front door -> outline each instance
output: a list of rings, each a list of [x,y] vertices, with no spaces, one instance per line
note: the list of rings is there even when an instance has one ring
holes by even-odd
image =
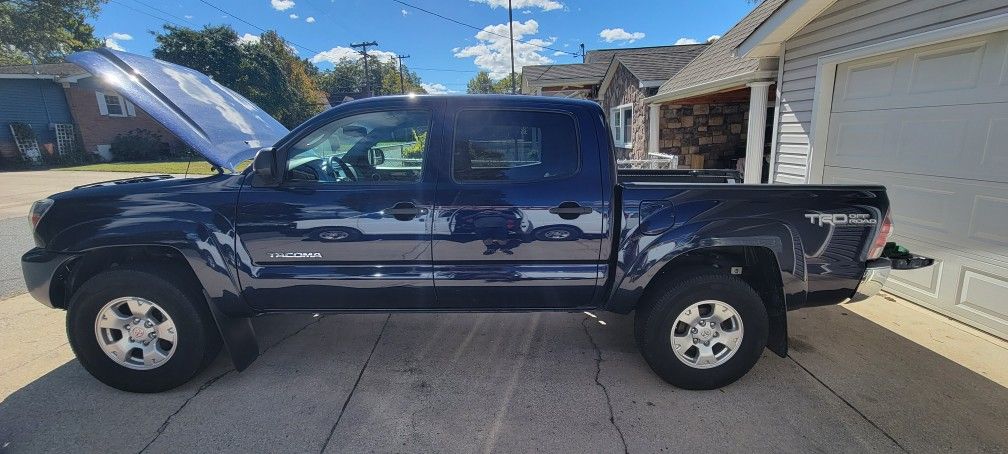
[[[448,309],[511,309],[566,308],[588,306],[595,292],[604,224],[599,164],[582,156],[576,117],[566,112],[484,109],[463,109],[454,116],[453,142],[442,155],[449,161],[437,190],[434,223],[434,254],[437,307]]]
[[[429,307],[434,301],[431,255],[431,232],[434,182],[424,164],[431,141],[432,111],[420,109],[388,109],[341,116],[308,133],[277,153],[285,162],[285,177],[281,187],[244,187],[239,199],[237,228],[239,261],[244,265],[240,277],[250,305],[263,310],[400,309]]]

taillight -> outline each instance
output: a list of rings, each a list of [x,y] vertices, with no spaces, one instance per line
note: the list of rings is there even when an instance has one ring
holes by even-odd
[[[867,260],[871,260],[876,259],[880,257],[892,232],[892,223],[890,213],[887,212],[882,223],[879,227],[868,254]]]
[[[30,210],[30,215],[29,217],[32,229],[35,229],[42,218],[55,202],[51,199],[42,199],[34,202]]]

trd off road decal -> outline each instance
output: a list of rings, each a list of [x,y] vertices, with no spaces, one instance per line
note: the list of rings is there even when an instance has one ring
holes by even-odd
[[[812,224],[820,226],[829,225],[839,226],[860,225],[868,226],[877,224],[877,220],[872,218],[870,214],[861,213],[839,214],[815,213],[808,213],[804,215]]]

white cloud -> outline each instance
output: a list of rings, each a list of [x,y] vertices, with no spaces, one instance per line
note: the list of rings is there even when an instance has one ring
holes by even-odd
[[[326,51],[321,52],[311,57],[310,61],[314,63],[328,62],[334,64],[346,59],[354,61],[360,60],[361,56],[355,49],[347,47],[338,46]],[[368,54],[383,61],[394,59],[396,54],[392,52],[383,51],[375,49],[369,49]]]
[[[567,54],[567,52],[561,51],[555,51],[554,53],[553,51],[553,56],[562,56]]]
[[[251,44],[258,43],[260,39],[259,35],[255,35],[248,33],[246,33],[238,38],[238,42],[242,44]]]
[[[697,44],[700,42],[693,38],[682,37],[684,38],[680,38],[673,44],[676,45],[682,45]]]
[[[706,41],[707,43],[711,43],[721,38],[721,35],[715,35],[717,34],[709,36]]]
[[[506,22],[502,24],[488,25],[475,35],[478,43],[474,45],[462,48],[456,48],[451,50],[456,58],[474,58],[474,63],[481,69],[488,71],[493,79],[499,79],[509,75],[511,70],[510,45],[508,37],[509,26]],[[523,66],[545,64],[552,63],[553,60],[541,54],[542,46],[550,46],[555,41],[536,38],[522,40],[525,36],[537,34],[539,25],[533,18],[523,23],[518,21],[513,22],[515,43],[514,42],[515,66],[516,71],[520,71]]]
[[[300,17],[296,14],[294,13],[290,13],[292,14],[289,14],[289,18],[292,19],[297,19]]]
[[[549,11],[564,8],[564,5],[558,1],[554,0],[512,0],[511,5],[514,10],[521,10],[531,8],[538,8],[544,11]],[[508,6],[508,0],[469,0],[478,3],[482,3],[487,5],[494,9],[501,7],[506,9]]]
[[[632,43],[645,37],[645,33],[641,32],[628,32],[621,28],[608,29],[608,28],[601,31],[599,35],[604,41],[609,42],[624,41],[628,43]]]
[[[295,2],[292,0],[271,0],[270,3],[275,10],[282,11],[295,7]]]
[[[115,50],[119,51],[123,51],[125,50],[119,42],[122,41],[128,41],[134,39],[131,35],[124,33],[114,32],[106,37],[104,41],[105,47]]]
[[[194,19],[192,18],[195,16],[190,15],[185,15],[184,18],[188,20]]]
[[[407,16],[409,13],[410,12],[405,9],[401,9],[401,12],[402,16]]]
[[[429,94],[436,94],[455,93],[456,91],[448,89],[445,85],[438,83],[421,83],[421,87]]]
[[[316,20],[313,16],[309,16],[304,20],[308,23],[315,23],[316,21]]]

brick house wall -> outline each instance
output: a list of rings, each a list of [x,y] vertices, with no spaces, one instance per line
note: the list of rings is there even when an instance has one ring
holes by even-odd
[[[610,109],[620,105],[629,104],[633,105],[632,121],[631,125],[632,135],[632,149],[616,148],[617,159],[647,159],[648,109],[643,101],[645,97],[653,95],[657,91],[657,87],[640,89],[638,79],[620,63],[616,69],[608,88],[605,93],[601,103],[607,118],[607,122],[611,125]]]
[[[115,91],[91,76],[74,83],[64,84],[64,89],[69,107],[76,125],[79,140],[85,152],[98,153],[99,145],[110,145],[118,134],[126,134],[135,129],[145,129],[160,135],[163,142],[167,143],[172,151],[181,150],[185,145],[173,134],[140,108],[135,107],[135,116],[123,117],[114,117],[101,114],[96,96],[96,91]]]
[[[680,155],[680,164],[694,168],[706,168],[735,169],[734,159],[744,158],[746,145],[748,114],[748,102],[713,102],[709,103],[684,105],[662,105],[661,110],[659,148],[662,153]]]

